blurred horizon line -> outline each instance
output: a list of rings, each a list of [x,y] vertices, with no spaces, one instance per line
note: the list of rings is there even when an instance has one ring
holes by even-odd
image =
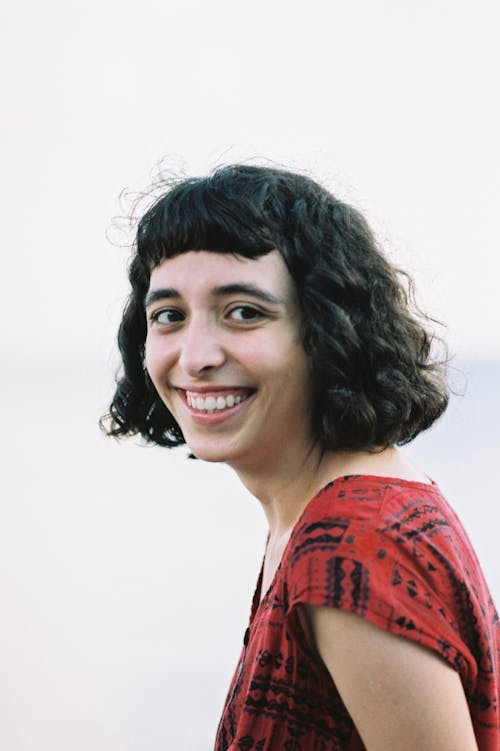
[[[2,378],[23,377],[32,378],[34,371],[39,376],[52,378],[56,377],[75,376],[113,379],[120,365],[117,352],[111,352],[102,357],[85,357],[84,353],[71,350],[61,356],[51,359],[45,355],[43,360],[32,355],[23,357],[9,358],[0,356],[0,373]],[[500,367],[500,352],[475,352],[471,350],[465,350],[451,354],[449,362],[450,374],[472,365],[476,367],[491,367],[495,369]]]

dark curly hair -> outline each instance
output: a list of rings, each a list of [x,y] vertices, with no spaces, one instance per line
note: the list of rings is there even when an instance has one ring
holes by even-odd
[[[100,422],[107,435],[114,436],[141,434],[147,441],[169,447],[185,443],[181,429],[156,392],[144,366],[146,327],[144,299],[148,290],[151,271],[165,259],[193,249],[227,253],[254,259],[278,248],[294,280],[303,318],[303,346],[314,368],[315,398],[312,419],[314,435],[327,450],[362,450],[407,443],[433,423],[444,411],[449,400],[445,380],[445,361],[435,361],[430,354],[433,338],[424,326],[431,321],[413,308],[413,285],[408,275],[392,267],[382,254],[365,219],[355,208],[341,201],[310,178],[280,169],[233,164],[219,169],[207,177],[180,180],[166,185],[161,196],[139,221],[129,272],[131,291],[117,336],[123,364],[109,412]]]

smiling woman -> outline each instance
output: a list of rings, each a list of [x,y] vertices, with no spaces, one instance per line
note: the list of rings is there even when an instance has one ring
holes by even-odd
[[[299,459],[308,451],[311,439],[309,434],[311,378],[309,363],[300,337],[300,316],[292,279],[278,250],[254,260],[203,251],[190,251],[164,261],[152,271],[146,302],[148,325],[145,352],[147,370],[157,392],[182,430],[183,436],[196,456],[204,460],[229,462],[239,471],[251,465],[257,465],[261,472],[271,462],[275,447],[288,439],[290,456]]]
[[[139,222],[129,277],[132,289],[118,334],[123,365],[110,411],[102,423],[109,435],[142,434],[146,440],[169,447],[186,443],[197,458],[229,464],[264,508],[270,529],[242,654],[224,706],[215,744],[216,750],[375,751],[390,749],[449,751],[499,751],[499,620],[477,559],[459,520],[435,484],[396,449],[430,426],[446,408],[445,362],[436,359],[425,318],[413,310],[411,281],[387,263],[363,217],[308,178],[279,170],[234,165],[206,177],[172,184]]]

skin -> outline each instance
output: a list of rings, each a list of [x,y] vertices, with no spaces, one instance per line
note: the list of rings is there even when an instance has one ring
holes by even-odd
[[[267,592],[294,525],[312,496],[331,479],[346,474],[369,474],[428,482],[428,478],[393,447],[379,452],[327,452],[313,438],[310,421],[312,392],[310,364],[303,349],[300,333],[301,314],[296,298],[294,284],[278,250],[254,260],[204,251],[191,251],[166,260],[152,271],[146,303],[147,322],[146,366],[159,395],[178,422],[193,454],[207,461],[225,462],[233,467],[246,487],[261,502],[269,524],[270,536],[265,559],[262,593]],[[469,713],[458,674],[430,651],[387,633],[360,618],[333,609],[309,608],[306,613],[314,642],[352,716],[368,751],[474,751],[475,745]],[[224,397],[230,394],[246,397],[240,404],[210,413],[197,410],[187,399]]]
[[[308,612],[317,648],[334,681],[368,751],[478,751],[469,712],[459,675],[431,651],[405,639],[393,635],[352,614],[332,609],[309,607]]]

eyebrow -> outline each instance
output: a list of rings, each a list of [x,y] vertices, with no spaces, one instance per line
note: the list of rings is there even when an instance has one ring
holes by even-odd
[[[243,294],[251,296],[269,304],[276,305],[282,304],[281,300],[272,294],[251,283],[233,283],[215,287],[210,290],[210,294],[216,298],[236,294]],[[182,298],[181,293],[174,288],[169,287],[152,290],[145,296],[144,307],[147,308],[156,301],[177,298]]]

